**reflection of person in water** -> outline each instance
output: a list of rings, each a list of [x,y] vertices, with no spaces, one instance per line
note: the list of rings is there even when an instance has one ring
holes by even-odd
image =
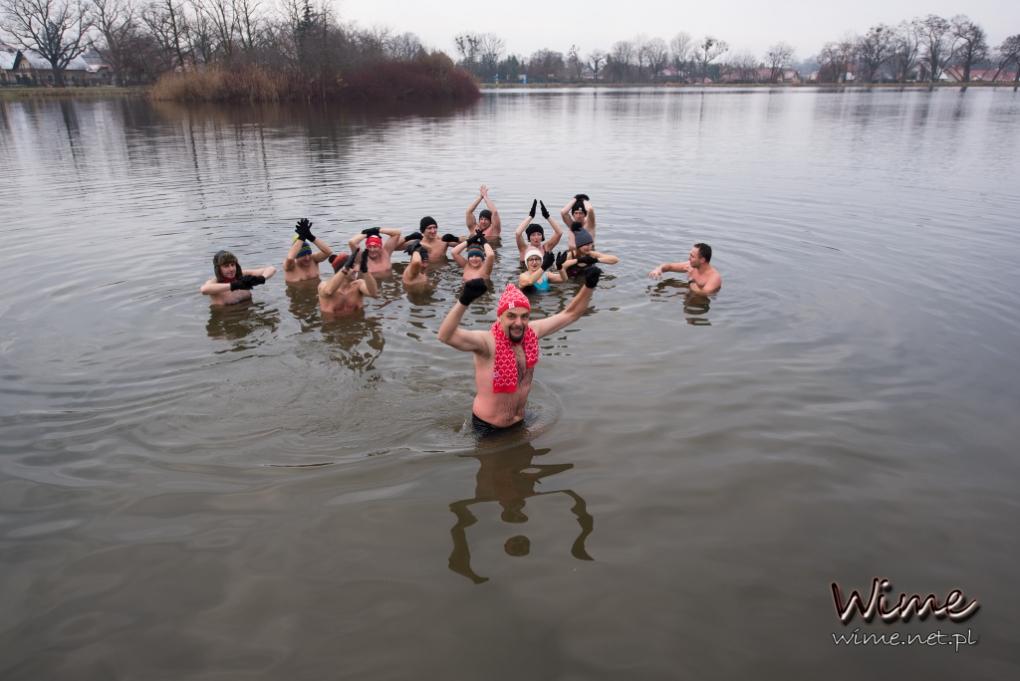
[[[207,334],[209,338],[236,341],[242,340],[257,330],[265,329],[269,331],[275,331],[280,322],[280,313],[274,308],[267,308],[265,304],[258,302],[244,306],[210,306],[210,315],[207,325]]]
[[[386,341],[378,320],[372,317],[365,317],[362,312],[344,317],[330,317],[323,319],[321,330],[323,339],[329,344],[331,357],[352,370],[359,371],[374,369],[374,363],[382,353]]]
[[[585,541],[594,530],[594,518],[588,513],[585,500],[571,489],[535,491],[536,486],[544,479],[572,468],[574,464],[534,464],[532,458],[548,453],[549,449],[536,450],[530,443],[523,443],[510,449],[472,455],[479,460],[474,497],[450,503],[450,509],[458,519],[451,529],[453,548],[449,558],[449,568],[478,584],[489,580],[474,572],[471,566],[471,558],[466,529],[478,522],[470,507],[479,503],[497,502],[502,509],[501,520],[511,524],[524,524],[530,519],[524,512],[527,498],[543,496],[564,495],[574,503],[568,509],[575,517],[581,530],[571,545],[570,554],[578,560],[593,560],[586,550]],[[504,550],[510,556],[524,556],[530,552],[530,539],[521,533],[506,539]]]

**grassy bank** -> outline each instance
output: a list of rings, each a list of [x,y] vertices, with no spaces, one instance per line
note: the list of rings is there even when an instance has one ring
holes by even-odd
[[[62,88],[39,86],[12,86],[10,87],[0,87],[0,100],[17,100],[39,98],[51,99],[60,98],[98,98],[144,96],[148,91],[148,87],[141,86],[121,87],[113,86],[67,87]]]

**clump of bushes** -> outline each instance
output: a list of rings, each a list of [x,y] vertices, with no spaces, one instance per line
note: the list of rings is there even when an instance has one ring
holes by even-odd
[[[197,102],[265,102],[334,100],[364,103],[385,103],[417,101],[459,103],[468,103],[481,96],[476,81],[466,70],[456,67],[448,56],[440,52],[429,54],[422,53],[410,60],[378,60],[360,65],[346,74],[318,74],[313,77],[299,71],[270,72],[260,66],[246,65],[232,67],[215,66],[164,74],[151,89],[150,96],[158,100]]]

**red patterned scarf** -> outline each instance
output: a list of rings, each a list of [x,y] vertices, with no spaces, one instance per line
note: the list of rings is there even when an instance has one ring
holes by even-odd
[[[501,327],[499,321],[495,321],[491,328],[495,344],[495,353],[493,361],[493,392],[498,393],[512,393],[516,391],[518,383],[518,373],[516,355],[512,343]],[[528,324],[522,342],[524,350],[526,367],[531,368],[539,361],[539,349],[537,335]]]

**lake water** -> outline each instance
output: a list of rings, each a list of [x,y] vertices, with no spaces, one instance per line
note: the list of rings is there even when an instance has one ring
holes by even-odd
[[[894,676],[1005,679],[1020,673],[1016,585],[1020,421],[1020,267],[1020,94],[1003,88],[962,91],[500,91],[465,109],[417,115],[292,108],[195,109],[125,100],[0,102],[0,227],[4,278],[0,323],[0,673],[4,679],[700,679]],[[435,334],[461,283],[454,264],[433,272],[434,291],[409,298],[395,277],[358,319],[323,320],[311,288],[287,288],[280,272],[245,305],[215,312],[198,292],[218,248],[235,251],[242,266],[281,265],[297,218],[309,216],[317,234],[336,246],[369,225],[415,230],[422,214],[435,215],[441,231],[463,232],[464,210],[486,182],[506,230],[493,279],[499,287],[517,273],[512,231],[537,196],[557,211],[575,192],[588,192],[598,213],[598,249],[621,256],[606,272],[585,318],[543,341],[527,433],[479,444],[465,425],[473,396],[471,358],[437,342]],[[869,592],[874,576],[892,580],[892,594],[961,591],[981,609],[965,622],[839,623],[830,586]],[[646,273],[659,262],[682,259],[696,240],[710,243],[725,286],[711,301],[688,297],[682,277],[651,281]],[[834,645],[858,626],[864,633],[970,632],[976,646]],[[535,300],[536,315],[558,312],[577,289],[571,284]],[[465,326],[482,330],[493,320],[495,299],[486,295],[465,316]]]

